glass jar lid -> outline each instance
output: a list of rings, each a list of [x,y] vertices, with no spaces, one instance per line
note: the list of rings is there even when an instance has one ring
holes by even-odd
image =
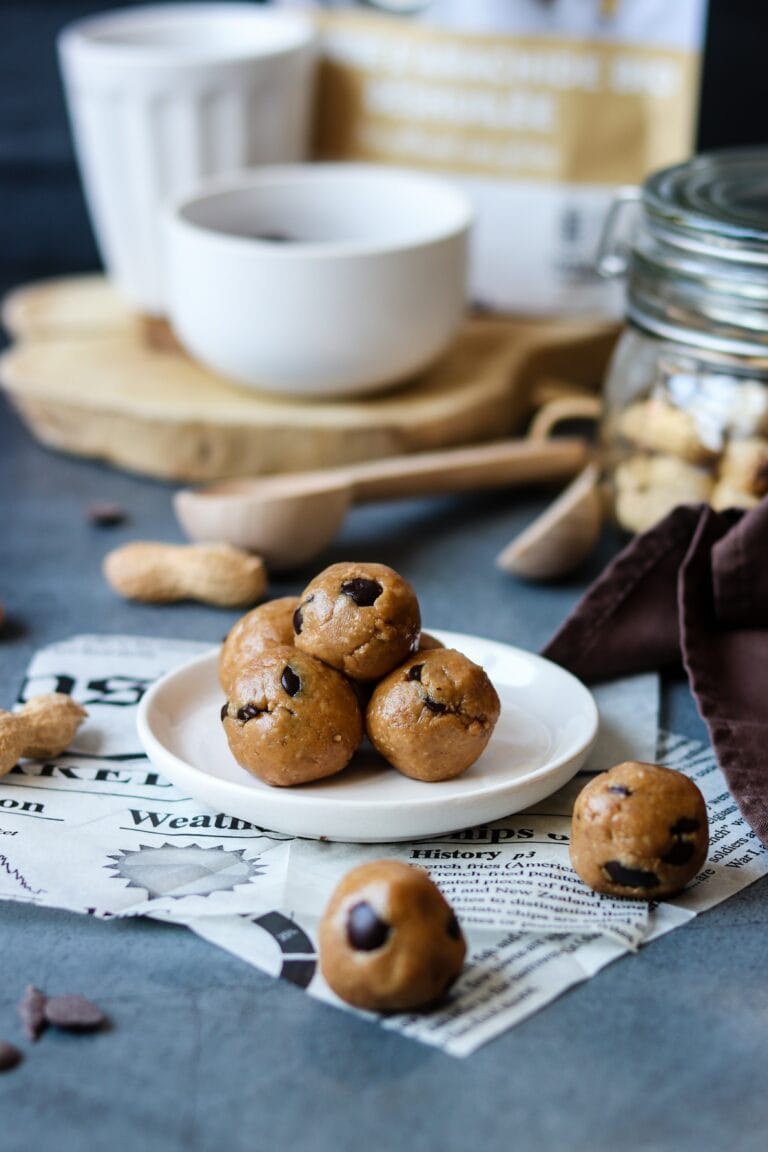
[[[764,357],[768,356],[768,149],[748,149],[706,154],[680,165],[662,170],[649,177],[640,194],[641,213],[628,260],[628,313],[638,325],[657,334],[718,353]]]

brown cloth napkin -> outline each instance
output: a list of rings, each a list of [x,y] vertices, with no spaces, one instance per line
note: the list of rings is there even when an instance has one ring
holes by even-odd
[[[683,665],[700,712],[707,725],[718,762],[743,815],[764,844],[768,847],[768,497],[747,513],[734,510],[718,513],[705,506],[680,506],[649,531],[634,538],[598,578],[541,653],[589,682],[646,671],[659,671]]]

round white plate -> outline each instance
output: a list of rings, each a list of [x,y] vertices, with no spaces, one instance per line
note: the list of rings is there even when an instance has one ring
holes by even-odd
[[[553,663],[512,646],[477,637],[449,632],[432,632],[448,647],[456,648],[484,667],[501,698],[501,715],[488,746],[476,763],[456,779],[431,784],[410,779],[390,767],[366,744],[341,774],[309,785],[278,789],[264,784],[238,765],[229,749],[219,717],[224,698],[217,677],[218,649],[198,657],[164,676],[145,694],[138,711],[138,735],[151,762],[180,789],[214,809],[269,829],[297,836],[354,842],[386,842],[435,836],[497,819],[523,809],[557,790],[575,774],[592,746],[598,730],[598,712],[591,694],[575,677]]]

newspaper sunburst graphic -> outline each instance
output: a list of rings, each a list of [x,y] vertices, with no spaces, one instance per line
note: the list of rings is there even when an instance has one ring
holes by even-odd
[[[216,892],[229,891],[240,885],[245,884],[264,870],[264,865],[244,857],[244,849],[228,851],[216,845],[208,850],[195,845],[181,846],[165,843],[160,846],[142,845],[136,850],[125,850],[107,857],[116,862],[104,866],[113,872],[113,877],[127,882],[128,887],[145,889],[150,899],[165,896],[180,898],[191,895],[206,896]]]

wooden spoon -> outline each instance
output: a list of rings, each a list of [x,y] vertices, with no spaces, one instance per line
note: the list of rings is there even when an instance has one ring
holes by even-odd
[[[335,469],[223,481],[198,490],[182,489],[174,497],[174,510],[184,531],[193,541],[221,541],[258,552],[272,569],[289,568],[314,558],[332,541],[352,503],[410,497],[562,479],[573,476],[586,463],[588,447],[583,439],[565,438],[548,441],[512,440],[391,458]]]
[[[591,552],[598,542],[603,524],[603,509],[599,486],[600,473],[596,464],[589,464],[547,509],[505,547],[496,560],[496,565],[506,571],[530,580],[547,580],[566,575],[577,567]]]

